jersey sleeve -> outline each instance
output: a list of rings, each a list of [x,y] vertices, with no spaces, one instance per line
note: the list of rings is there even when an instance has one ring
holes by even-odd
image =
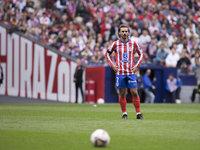
[[[139,56],[139,58],[135,66],[137,66],[137,68],[139,68],[143,60],[144,54],[138,43],[134,41],[134,45],[135,49],[137,52]]]
[[[111,61],[110,55],[111,55],[113,51],[115,51],[116,46],[116,42],[113,42],[112,44],[108,49],[105,54],[105,58],[106,58],[110,66],[114,65],[113,64],[112,59]]]

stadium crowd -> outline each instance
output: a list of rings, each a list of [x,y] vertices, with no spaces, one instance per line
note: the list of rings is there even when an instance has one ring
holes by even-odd
[[[104,56],[107,49],[112,42],[118,38],[118,27],[121,23],[128,24],[130,28],[130,38],[138,42],[142,49],[145,55],[143,63],[162,65],[168,67],[179,67],[179,73],[187,74],[190,73],[194,73],[199,64],[200,46],[200,0],[103,0],[105,1],[97,0],[42,0],[41,7],[35,7],[35,1],[27,0],[5,0],[1,2],[0,12],[1,22],[7,25],[22,32],[27,36],[31,37],[55,48],[64,53],[81,59],[81,61],[89,65],[108,65]],[[135,62],[139,56],[135,53]],[[114,52],[112,56],[113,62],[115,59]]]

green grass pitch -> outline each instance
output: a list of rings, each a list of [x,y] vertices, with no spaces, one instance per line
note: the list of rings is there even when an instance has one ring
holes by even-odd
[[[119,104],[100,104],[95,107],[91,104],[61,104],[0,104],[0,150],[81,150],[100,149],[92,146],[90,142],[90,136],[93,131],[100,128],[106,130],[109,134],[111,138],[110,144],[104,149],[119,150],[196,150],[200,150],[200,104],[152,104],[154,105],[141,104],[141,110],[147,120],[136,120],[136,116],[133,104],[127,104],[128,120],[121,120],[122,115]]]

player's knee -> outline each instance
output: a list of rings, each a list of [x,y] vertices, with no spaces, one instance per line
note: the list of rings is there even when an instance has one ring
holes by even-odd
[[[132,91],[131,93],[133,97],[138,97],[138,92],[136,91]]]
[[[120,89],[119,92],[119,96],[122,98],[124,98],[126,94],[126,90],[122,89]]]
[[[125,91],[124,93],[120,93],[120,97],[123,98],[125,97]]]

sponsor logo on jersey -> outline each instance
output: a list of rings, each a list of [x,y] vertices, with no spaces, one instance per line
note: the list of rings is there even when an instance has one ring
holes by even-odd
[[[127,53],[123,53],[123,59],[126,59],[127,61],[128,55]]]
[[[127,63],[131,62],[128,60],[128,53],[123,53],[123,60],[120,60],[120,62]]]
[[[138,81],[134,81],[128,80],[128,83],[134,83]]]

